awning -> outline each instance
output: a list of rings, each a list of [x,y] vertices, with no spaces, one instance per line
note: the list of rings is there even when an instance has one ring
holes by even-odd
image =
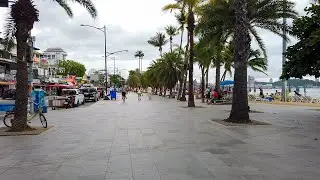
[[[221,86],[232,85],[234,84],[234,81],[230,80],[226,80],[221,82],[220,83]]]

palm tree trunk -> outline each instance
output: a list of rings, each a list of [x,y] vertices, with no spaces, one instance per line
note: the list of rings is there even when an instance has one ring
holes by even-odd
[[[184,70],[183,77],[183,85],[182,94],[180,100],[181,101],[186,101],[186,96],[185,98],[186,92],[187,77],[188,75],[188,53],[190,42],[189,36],[190,36],[188,31],[188,36],[187,41],[185,54],[184,58],[185,58]]]
[[[221,67],[221,59],[219,59],[219,56],[215,62],[216,70],[216,74],[215,80],[216,82],[215,87],[218,91],[220,88],[220,81]]]
[[[159,96],[162,96],[162,87],[160,87],[159,92]]]
[[[15,110],[14,120],[12,122],[12,131],[22,131],[28,127],[27,122],[27,116],[28,94],[28,76],[27,63],[25,59],[27,43],[27,40],[29,36],[29,32],[27,23],[23,22],[17,24],[17,30],[16,34],[17,44],[17,68],[16,81],[17,79],[16,88]]]
[[[170,90],[170,94],[169,98],[172,98],[172,87]]]
[[[249,22],[247,16],[247,4],[246,0],[234,0],[233,5],[235,12],[236,21],[235,24],[235,47],[234,58],[235,62],[234,65],[235,69],[234,80],[234,87],[233,94],[232,107],[230,115],[226,121],[236,123],[247,123],[251,122],[249,118],[249,114],[247,88],[247,67],[246,62],[249,54],[250,48],[250,38],[248,30],[248,24]]]
[[[188,97],[188,107],[195,107],[194,96],[193,87],[194,89],[193,80],[193,72],[194,54],[194,31],[195,27],[194,22],[195,24],[194,14],[192,10],[191,10],[188,17],[188,29],[190,36],[189,35],[190,40],[189,57],[189,85],[188,90],[189,88]]]
[[[221,81],[224,81],[226,76],[227,70],[225,70],[221,78]]]
[[[208,78],[209,74],[209,67],[207,67],[206,72],[206,88],[210,87],[209,86],[209,81],[208,83],[209,76]]]
[[[183,83],[184,77],[184,73],[182,70],[181,76],[179,80],[180,84],[179,85],[179,89],[177,97],[177,100],[181,100],[180,99],[182,93]],[[182,50],[183,37],[184,31],[184,26],[182,26],[181,31],[180,43],[179,48],[179,56],[177,57],[180,57]]]
[[[162,47],[159,47],[160,57],[162,57]]]
[[[206,102],[205,101],[205,92],[204,94],[205,88],[205,70],[204,69],[206,68],[202,67],[201,68],[201,75],[202,75],[201,79],[202,77],[201,82],[201,91],[202,103]]]
[[[173,38],[174,37],[170,36],[170,48],[171,54],[173,52],[172,45]]]

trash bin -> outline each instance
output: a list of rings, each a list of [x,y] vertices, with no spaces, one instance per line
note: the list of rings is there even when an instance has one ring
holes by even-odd
[[[110,99],[113,100],[113,99],[116,100],[116,90],[114,89],[115,90],[111,90],[110,93]]]
[[[32,92],[32,96],[34,103],[34,112],[38,112],[39,110],[39,106],[43,107],[42,108],[42,112],[44,113],[47,113],[47,106],[45,102],[45,92],[41,89],[37,89]]]

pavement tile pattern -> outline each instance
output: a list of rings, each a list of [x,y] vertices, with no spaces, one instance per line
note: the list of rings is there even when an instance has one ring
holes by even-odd
[[[204,105],[197,101],[198,105],[204,106],[204,108],[182,108],[186,103],[154,96],[152,101],[148,101],[145,95],[139,103],[135,94],[130,93],[126,102],[116,101],[100,101],[87,107],[64,110],[50,111],[47,115],[48,124],[55,126],[42,135],[33,136],[0,137],[0,180],[146,180],[309,180],[314,180],[320,177],[320,140],[313,140],[320,137],[320,115],[318,111],[314,111],[307,107],[285,106],[254,104],[250,108],[264,113],[250,114],[252,119],[268,122],[272,126],[227,127],[210,121],[214,118],[227,118],[229,113],[225,111],[230,109],[230,105],[212,106]]]

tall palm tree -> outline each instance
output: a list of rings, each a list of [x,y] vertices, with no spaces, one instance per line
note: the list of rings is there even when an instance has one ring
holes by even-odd
[[[136,52],[134,56],[136,59],[138,56],[139,62],[139,70],[141,73],[142,69],[142,60],[144,56],[144,55],[143,51],[140,50]]]
[[[152,45],[159,48],[160,57],[162,57],[162,49],[163,51],[162,47],[169,41],[166,38],[165,34],[160,32],[158,32],[155,36],[151,37],[147,42]]]
[[[166,32],[169,37],[170,45],[170,52],[174,51],[173,50],[173,46],[172,48],[173,42],[173,37],[177,35],[178,34],[178,30],[175,26],[169,25],[171,26],[167,26],[165,29]]]
[[[207,73],[210,67],[211,62],[212,64],[212,51],[210,51],[211,49],[206,48],[208,47],[203,47],[201,43],[198,43],[195,47],[196,56],[195,57],[201,70],[201,93],[202,101],[204,104],[205,96],[204,92],[205,90],[205,81],[206,71]]]
[[[17,79],[16,87],[17,91],[16,95],[15,108],[15,114],[11,130],[14,131],[22,131],[27,128],[27,115],[28,93],[28,75],[26,57],[27,41],[30,37],[30,33],[33,28],[34,23],[39,20],[39,13],[34,4],[33,0],[18,0],[13,3],[11,7],[10,16],[6,25],[5,39],[15,39],[17,43],[17,70],[16,81]],[[96,9],[91,0],[77,0],[72,2],[74,2],[79,4],[85,7],[93,18],[97,17],[97,13]],[[65,9],[66,13],[71,17],[73,16],[72,10],[66,1],[60,0],[55,0],[61,7]]]
[[[177,2],[173,4],[169,4],[163,7],[163,11],[168,11],[173,12],[171,11],[176,10],[179,12],[175,14],[175,16],[179,25],[179,29],[181,32],[179,50],[179,55],[181,55],[182,51],[182,47],[184,32],[184,30],[186,22],[186,1],[177,1]],[[185,98],[186,91],[187,71],[187,67],[188,63],[187,54],[186,54],[188,50],[189,44],[189,38],[187,38],[187,42],[185,54],[184,59],[184,69],[179,80],[180,84],[179,85],[179,89],[177,97],[177,100],[186,101],[186,96]]]
[[[187,14],[187,21],[188,37],[190,45],[189,46],[189,57],[188,55],[189,61],[188,65],[189,64],[188,68],[189,72],[189,89],[188,96],[189,94],[188,103],[188,107],[194,107],[195,105],[194,101],[193,86],[193,73],[194,53],[194,40],[195,20],[195,13],[205,0],[176,0],[176,3],[171,5],[166,5],[170,7],[166,8],[167,9],[179,9],[186,8]],[[184,5],[186,6],[184,8],[183,4]]]
[[[248,11],[247,0],[233,0],[233,7],[235,14],[236,18],[235,23],[236,21],[235,28],[235,52],[234,50],[235,68],[234,85],[233,94],[232,107],[229,118],[225,121],[236,123],[247,123],[251,122],[249,115],[248,103],[247,86],[247,58],[250,52],[250,43],[251,41],[249,31],[249,26],[250,22],[248,18]]]

